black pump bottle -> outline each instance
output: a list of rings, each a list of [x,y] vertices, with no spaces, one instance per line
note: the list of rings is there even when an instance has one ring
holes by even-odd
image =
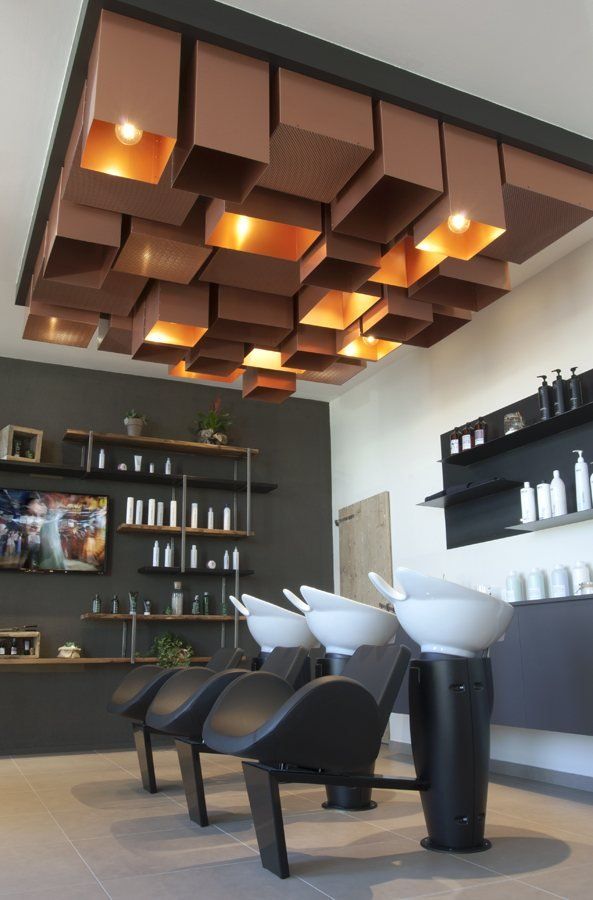
[[[563,414],[566,410],[565,389],[565,383],[561,375],[561,369],[553,369],[557,374],[557,376],[553,383],[554,403],[554,414],[557,415]]]
[[[583,398],[581,381],[580,377],[576,375],[576,366],[571,368],[571,377],[569,381],[569,402],[571,410],[578,408],[583,404]]]
[[[538,394],[540,410],[540,416],[541,420],[546,420],[551,418],[552,414],[553,399],[552,396],[552,390],[550,386],[547,382],[547,375],[536,376],[543,379],[541,384],[538,389]]]

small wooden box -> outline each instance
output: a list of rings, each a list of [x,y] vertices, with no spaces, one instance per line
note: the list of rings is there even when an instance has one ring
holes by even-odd
[[[39,631],[19,630],[0,630],[0,645],[4,644],[6,651],[4,655],[0,655],[0,659],[21,659],[30,657],[35,658],[40,658],[40,641],[41,635]],[[13,637],[16,639],[18,652],[15,656],[11,656],[10,651]],[[30,650],[28,654],[24,653],[24,640],[30,640]]]
[[[24,426],[12,425],[7,425],[0,430],[0,459],[9,461],[28,462],[35,464],[40,462],[43,436],[43,431]],[[16,452],[20,443],[20,452]]]

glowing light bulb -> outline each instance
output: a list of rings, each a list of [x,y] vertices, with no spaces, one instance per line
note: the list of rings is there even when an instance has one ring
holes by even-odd
[[[242,242],[246,238],[251,226],[250,217],[243,215],[239,215],[237,219],[236,226],[236,232],[238,240]]]
[[[463,234],[470,228],[471,220],[462,213],[455,213],[448,216],[447,224],[450,231],[456,234]]]
[[[139,128],[131,122],[126,121],[126,122],[115,124],[115,133],[118,140],[126,146],[132,146],[138,144],[143,135],[143,130]]]
[[[371,335],[363,335],[362,340],[366,345],[371,346],[376,345],[379,339]]]

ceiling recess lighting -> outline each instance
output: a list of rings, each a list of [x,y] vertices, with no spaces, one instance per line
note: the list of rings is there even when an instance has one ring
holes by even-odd
[[[463,234],[468,231],[472,221],[462,213],[456,213],[450,215],[448,218],[447,223],[449,230],[455,234]]]
[[[362,341],[368,346],[373,346],[377,344],[379,340],[375,337],[371,335],[363,335],[362,337]]]
[[[363,334],[360,322],[356,322],[347,329],[337,336],[337,342],[336,346],[338,354],[342,356],[373,361],[378,361],[401,346],[400,342],[379,339],[367,334]]]
[[[125,146],[133,146],[139,143],[143,136],[143,130],[139,128],[132,123],[128,121],[115,125],[115,133],[118,140]]]

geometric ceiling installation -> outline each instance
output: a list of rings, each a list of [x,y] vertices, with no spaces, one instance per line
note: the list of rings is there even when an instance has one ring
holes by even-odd
[[[522,263],[593,215],[593,175],[469,129],[276,64],[193,37],[120,14],[102,10],[82,90],[73,100],[79,108],[58,164],[62,167],[28,287],[24,339],[85,348],[95,339],[98,349],[168,366],[171,377],[231,383],[242,376],[244,397],[279,403],[294,393],[298,380],[340,385],[403,345],[430,349],[510,290],[508,263]]]

